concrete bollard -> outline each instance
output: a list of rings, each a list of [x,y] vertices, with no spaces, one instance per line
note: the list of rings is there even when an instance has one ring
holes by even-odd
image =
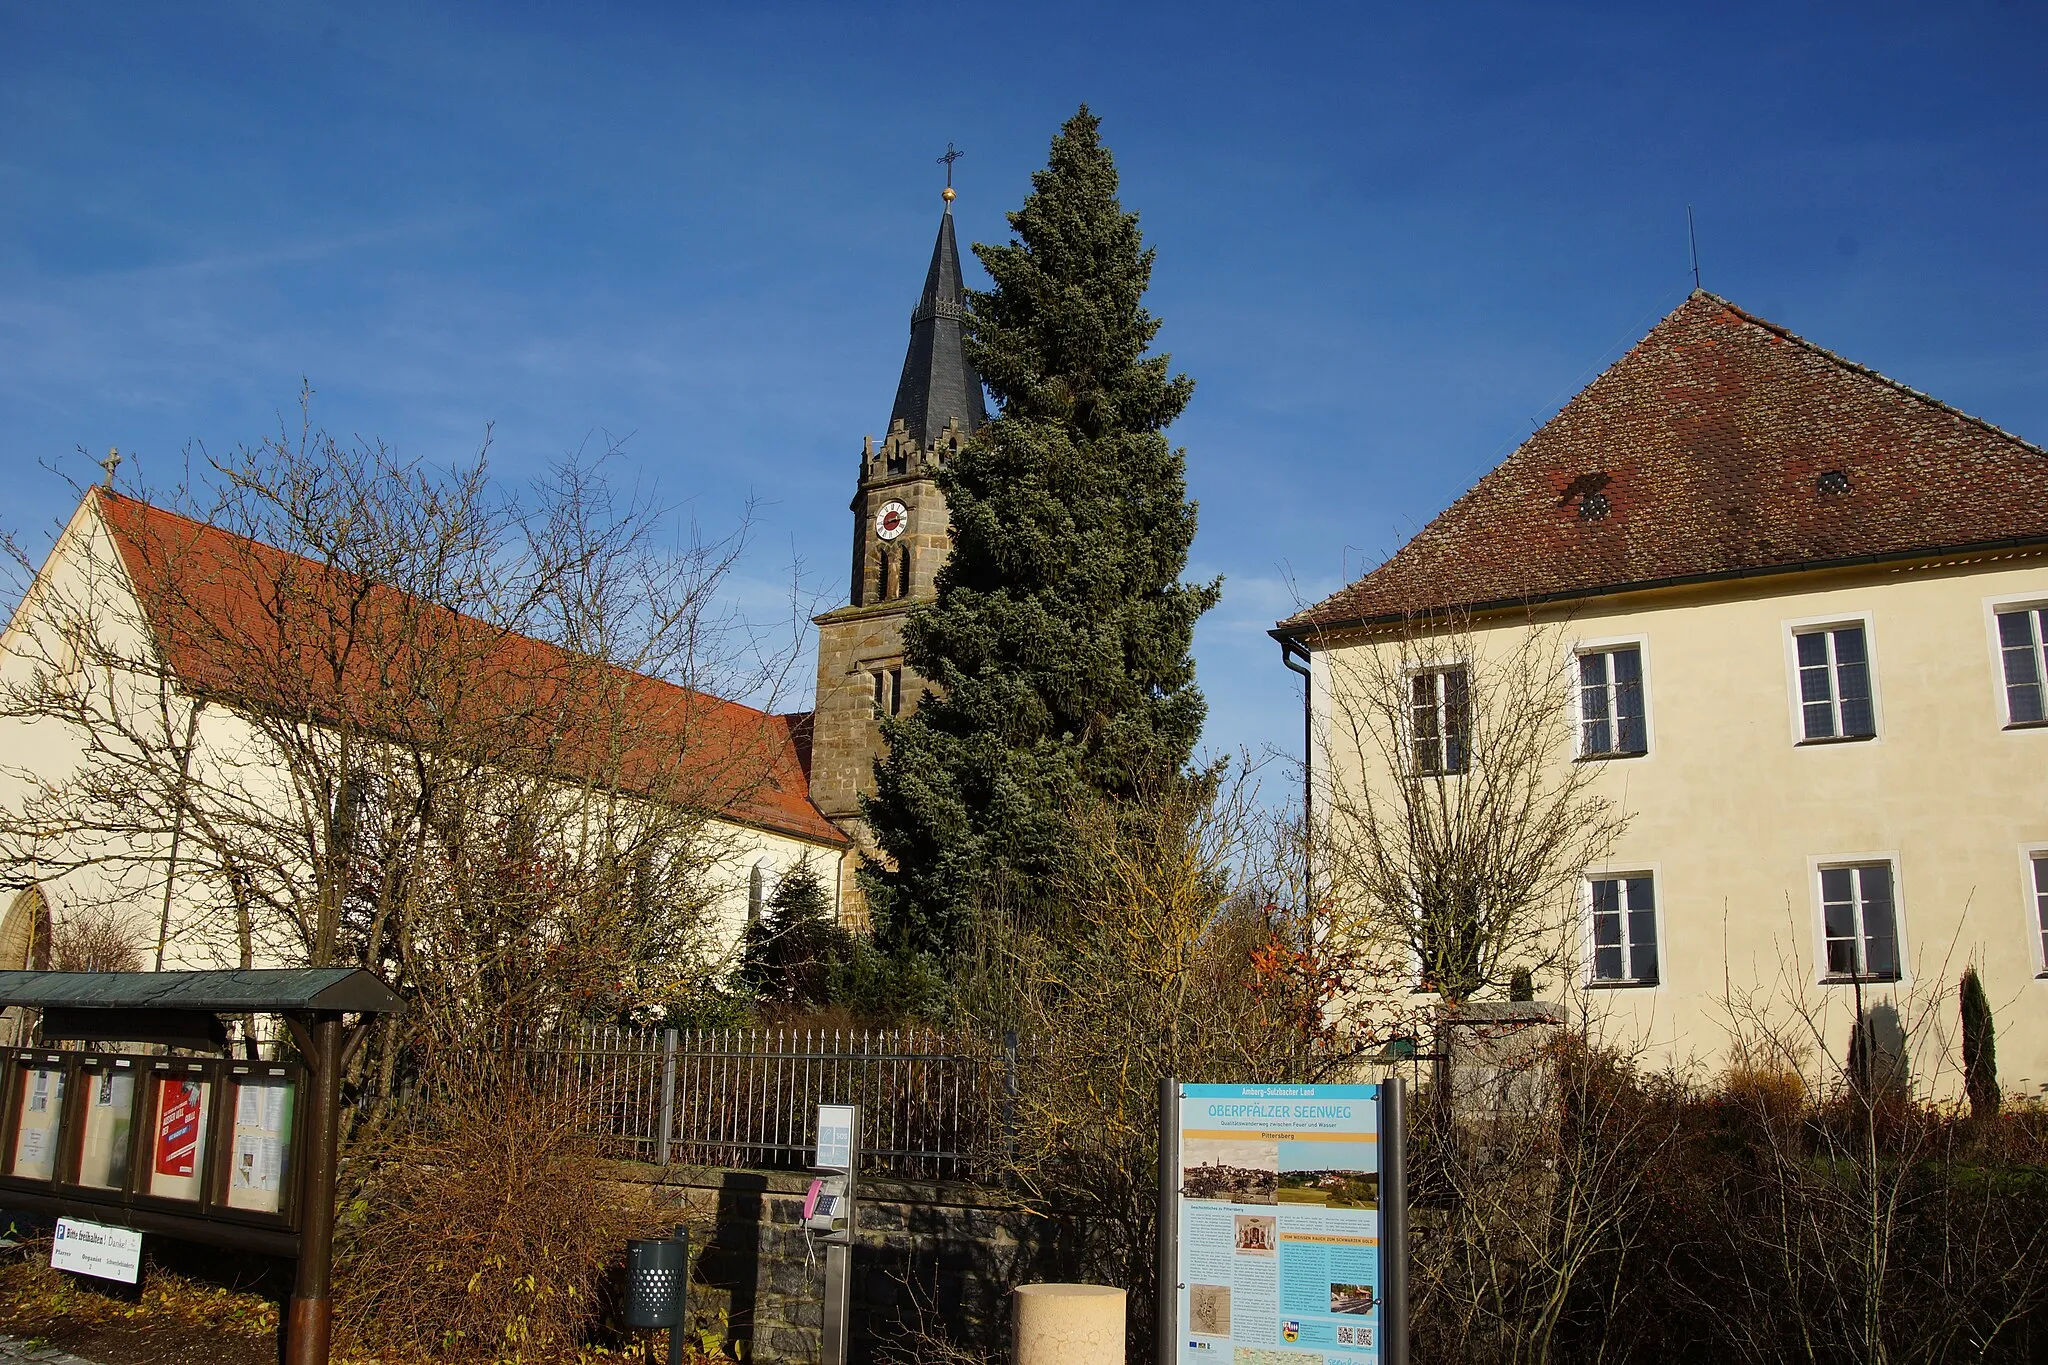
[[[1084,1284],[1026,1284],[1013,1289],[1013,1365],[1123,1365],[1125,1355],[1126,1291],[1114,1287]]]

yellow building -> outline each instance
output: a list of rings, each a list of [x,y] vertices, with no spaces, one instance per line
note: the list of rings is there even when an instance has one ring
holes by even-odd
[[[2048,1093],[2048,453],[1698,291],[1554,418],[1380,567],[1273,632],[1308,667],[1315,813],[1338,883],[1362,808],[1408,791],[1456,792],[1475,783],[1504,741],[1482,709],[1518,701],[1545,706],[1535,792],[1572,790],[1619,827],[1555,846],[1581,859],[1541,897],[1546,922],[1489,971],[1490,990],[1519,960],[1534,968],[1538,996],[1566,1000],[1614,1042],[1646,1044],[1653,1059],[1719,1068],[1741,1039],[1819,1075],[1840,1064],[1858,1016],[1936,1094],[1958,1088],[1957,978],[1974,963],[1996,1010],[2000,1078],[2007,1093]]]

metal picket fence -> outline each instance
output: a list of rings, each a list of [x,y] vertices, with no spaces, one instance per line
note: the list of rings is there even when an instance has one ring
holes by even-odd
[[[735,1168],[802,1169],[811,1157],[815,1106],[823,1102],[861,1105],[864,1167],[907,1177],[966,1178],[973,1174],[977,1154],[998,1141],[1015,1083],[1015,1039],[983,1045],[977,1039],[925,1030],[810,1030],[763,1028],[671,1030],[588,1027],[547,1035],[528,1047],[538,1080],[584,1112],[587,1130],[616,1155],[665,1164],[674,1162]]]

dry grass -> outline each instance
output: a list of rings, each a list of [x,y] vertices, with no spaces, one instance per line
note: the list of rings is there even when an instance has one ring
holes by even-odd
[[[154,1365],[225,1365],[266,1364],[275,1359],[279,1319],[278,1300],[264,1293],[214,1284],[149,1264],[139,1292],[50,1269],[48,1238],[30,1240],[21,1252],[0,1263],[0,1333],[123,1365],[147,1361]],[[641,1358],[645,1345],[637,1341],[604,1345],[588,1343],[551,1351],[532,1349],[500,1353],[500,1357],[560,1365],[595,1365]],[[352,1341],[334,1352],[335,1365],[422,1365],[450,1358],[446,1352]],[[717,1365],[722,1359],[691,1350],[690,1365]],[[665,1359],[665,1338],[654,1339],[655,1357]]]
[[[152,1268],[133,1297],[115,1288],[101,1289],[69,1273],[51,1269],[48,1237],[28,1241],[19,1256],[0,1265],[0,1329],[14,1335],[35,1334],[37,1325],[57,1320],[95,1325],[155,1322],[202,1328],[225,1335],[263,1340],[274,1337],[278,1323],[277,1303],[262,1294],[239,1291]]]

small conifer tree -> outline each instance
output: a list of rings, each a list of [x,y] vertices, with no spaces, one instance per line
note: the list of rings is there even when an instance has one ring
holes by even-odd
[[[888,749],[865,813],[890,864],[869,864],[869,896],[893,945],[945,957],[956,949],[975,900],[993,897],[1026,912],[1071,858],[1066,819],[1089,798],[1125,799],[1182,780],[1205,715],[1190,652],[1194,621],[1218,599],[1220,586],[1181,583],[1196,520],[1185,494],[1185,457],[1163,434],[1189,401],[1193,381],[1170,373],[1170,357],[1145,353],[1160,324],[1141,305],[1155,256],[1118,200],[1117,171],[1086,106],[1064,124],[1022,208],[1008,217],[1016,236],[1008,245],[974,247],[995,287],[969,296],[969,356],[988,385],[998,413],[937,476],[950,508],[953,544],[932,604],[909,617],[904,657],[935,689],[909,718],[884,723]]]
[[[844,946],[845,931],[833,922],[831,900],[817,871],[806,860],[782,875],[759,920],[748,926],[743,945],[739,978],[763,999],[794,1004],[820,1004],[827,998],[831,975]]]
[[[1995,1031],[1993,1015],[1976,967],[1967,966],[1960,981],[1960,1005],[1965,1086],[1974,1118],[1983,1119],[1998,1114],[2002,1102],[1996,1068]]]

